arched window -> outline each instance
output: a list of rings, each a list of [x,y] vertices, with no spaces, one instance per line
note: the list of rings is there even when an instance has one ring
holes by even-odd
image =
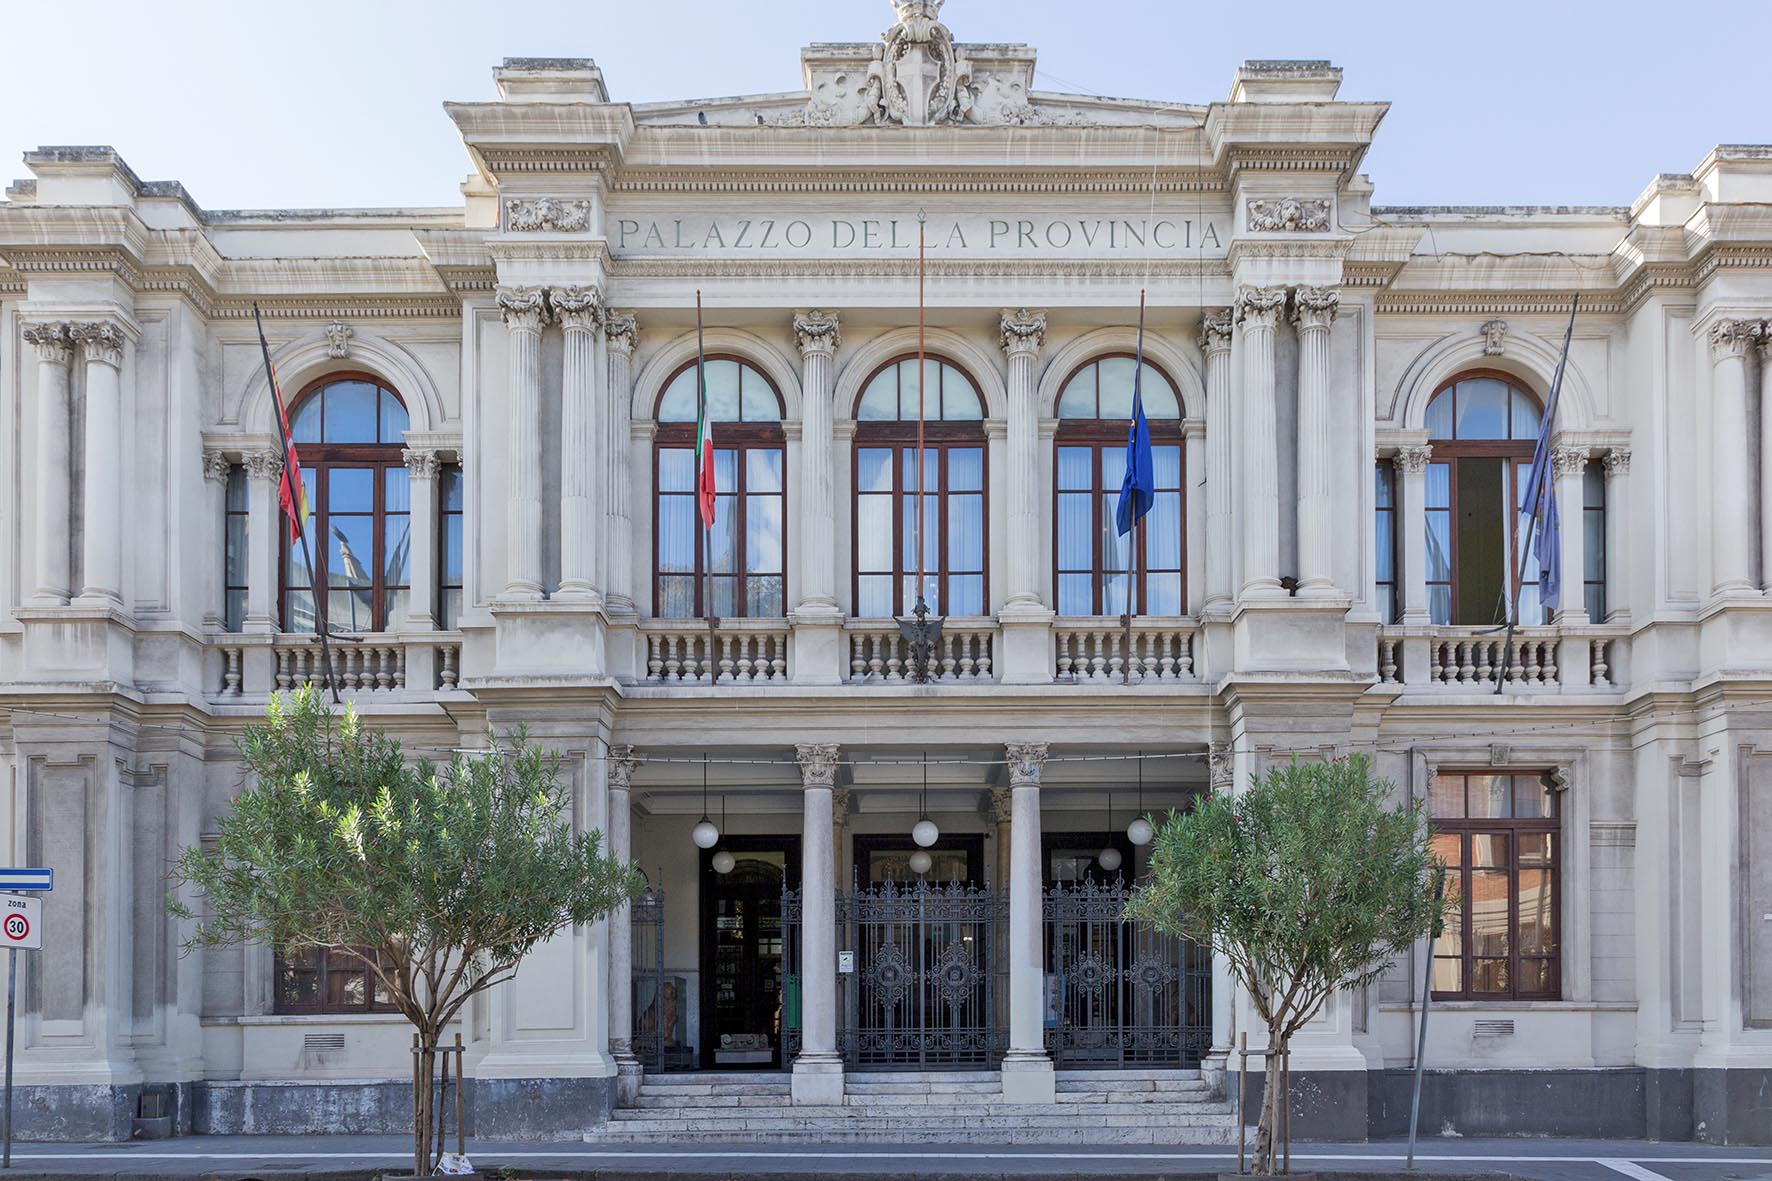
[[[694,452],[699,399],[696,362],[688,362],[667,381],[657,403],[654,606],[656,616],[671,618],[705,617],[709,612],[720,617],[782,617],[785,612],[785,468],[781,397],[763,372],[737,356],[712,356],[705,360],[708,413],[714,446],[716,503],[714,528],[704,532],[696,510]]]
[[[1482,369],[1462,374],[1443,384],[1429,403],[1426,419],[1432,453],[1425,488],[1427,592],[1430,617],[1434,623],[1486,626],[1505,622],[1508,599],[1525,566],[1519,597],[1521,623],[1543,623],[1545,614],[1538,598],[1538,565],[1523,545],[1526,521],[1524,499],[1531,481],[1531,461],[1542,417],[1538,399],[1507,374]],[[1563,506],[1563,519],[1567,523],[1580,506]],[[1574,594],[1574,570],[1564,576]]]
[[[982,394],[970,376],[951,362],[934,356],[926,357],[921,392],[924,419],[923,522],[919,531],[916,517],[919,378],[917,358],[910,356],[889,361],[868,378],[856,403],[853,530],[855,614],[863,618],[904,615],[917,603],[918,537],[922,538],[923,595],[935,615],[980,616],[986,611],[986,453]]]
[[[283,530],[281,619],[286,632],[313,631],[316,606],[314,586],[327,588],[317,607],[328,630],[339,632],[398,631],[406,618],[410,578],[410,505],[408,473],[401,451],[410,420],[401,398],[381,380],[369,374],[332,374],[308,386],[294,401],[290,432],[297,449],[310,512],[306,550]],[[304,553],[311,552],[317,570],[309,571]]]
[[[1185,612],[1183,438],[1178,390],[1166,374],[1147,360],[1139,384],[1151,433],[1156,499],[1141,528],[1124,537],[1117,532],[1116,517],[1133,402],[1135,358],[1127,353],[1097,357],[1069,375],[1059,395],[1055,450],[1055,573],[1057,612],[1061,615],[1117,615],[1125,613],[1132,542],[1138,543],[1136,612],[1151,615],[1179,615]]]

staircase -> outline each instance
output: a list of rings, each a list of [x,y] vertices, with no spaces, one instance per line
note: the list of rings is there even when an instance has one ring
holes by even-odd
[[[1192,1070],[1059,1071],[1056,1105],[1011,1105],[1002,1101],[999,1077],[993,1072],[852,1073],[847,1076],[843,1106],[792,1106],[786,1072],[647,1075],[634,1107],[616,1109],[606,1126],[588,1133],[586,1140],[599,1143],[806,1144],[856,1143],[1225,1145],[1235,1141],[1235,1118],[1223,1096]]]

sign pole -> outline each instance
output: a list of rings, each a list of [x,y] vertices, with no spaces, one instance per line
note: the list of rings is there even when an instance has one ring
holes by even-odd
[[[8,977],[6,1011],[6,1042],[4,1076],[3,1150],[0,1150],[0,1168],[10,1169],[13,1126],[13,1088],[15,1011],[18,949],[8,948]]]

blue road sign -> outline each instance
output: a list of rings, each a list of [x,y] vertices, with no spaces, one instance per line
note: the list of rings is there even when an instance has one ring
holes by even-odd
[[[0,891],[40,891],[47,892],[53,890],[53,868],[0,868]]]

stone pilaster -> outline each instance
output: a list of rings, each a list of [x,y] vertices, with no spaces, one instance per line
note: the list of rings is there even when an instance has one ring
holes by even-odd
[[[71,332],[84,357],[86,389],[83,507],[82,588],[79,599],[96,604],[122,603],[123,417],[121,372],[126,338],[123,329],[109,320],[75,324]]]
[[[600,603],[602,598],[600,510],[595,500],[599,474],[607,471],[610,455],[607,416],[600,412],[597,384],[596,337],[602,316],[601,297],[594,287],[568,286],[552,289],[548,301],[564,335],[562,379],[560,584],[555,598]]]
[[[835,313],[815,310],[793,316],[792,325],[802,359],[802,428],[800,446],[800,509],[799,600],[793,611],[797,620],[821,617],[834,620],[840,613],[836,599],[835,510],[832,425],[834,388],[834,354],[840,343],[839,320]],[[834,681],[837,673],[834,646],[829,660],[819,660],[821,679]]]
[[[204,487],[204,504],[207,535],[211,541],[206,551],[218,560],[209,563],[210,576],[206,579],[204,622],[205,627],[219,630],[224,627],[226,616],[225,590],[226,532],[226,489],[232,466],[230,459],[219,450],[204,449],[201,458]]]
[[[631,362],[638,335],[637,318],[631,313],[608,311],[603,320],[608,391],[609,438],[612,450],[611,461],[607,466],[606,525],[609,559],[606,572],[605,602],[611,612],[632,615],[635,611],[635,597],[631,511],[630,405],[632,394]]]
[[[1299,353],[1297,424],[1297,474],[1298,596],[1303,597],[1331,597],[1339,594],[1333,583],[1332,550],[1333,510],[1333,411],[1330,376],[1330,331],[1339,307],[1339,292],[1332,288],[1301,287],[1295,292],[1292,317],[1297,329]]]
[[[609,914],[607,924],[609,943],[609,1046],[617,1068],[619,1101],[626,1106],[638,1098],[643,1069],[633,1051],[632,972],[632,904],[624,902]],[[607,758],[609,806],[607,837],[609,855],[619,861],[632,859],[631,820],[631,780],[638,763],[632,746],[611,746]]]
[[[502,597],[513,600],[539,600],[543,597],[540,405],[540,339],[549,314],[543,290],[538,287],[508,286],[499,288],[496,295],[509,332],[508,400],[509,408],[505,477],[507,484],[506,586]]]
[[[410,500],[409,537],[408,611],[403,630],[418,631],[436,630],[438,568],[435,543],[438,532],[437,497],[437,479],[441,464],[438,452],[430,449],[406,449],[402,453],[408,472]]]
[[[793,1065],[791,1092],[795,1105],[840,1105],[844,1102],[843,1061],[837,1050],[834,841],[834,790],[840,751],[836,744],[802,743],[795,747],[803,786],[802,872],[802,1048]]]
[[[1749,321],[1725,320],[1712,325],[1710,333],[1713,367],[1711,390],[1712,458],[1708,481],[1711,491],[1712,593],[1726,597],[1758,592],[1753,576],[1753,544],[1756,539],[1753,503],[1741,491],[1749,486],[1749,412],[1747,378],[1747,354],[1756,325]]]
[[[1043,1025],[1044,956],[1043,951],[1043,866],[1040,795],[1042,773],[1048,750],[1046,743],[1011,743],[1005,747],[1011,792],[1011,841],[1009,878],[1010,1042],[1002,1067],[1002,1090],[1006,1103],[1055,1103],[1053,1064],[1044,1046]]]
[[[1236,597],[1232,573],[1232,458],[1233,436],[1231,423],[1233,314],[1229,308],[1204,314],[1199,339],[1205,360],[1207,456],[1206,473],[1207,592],[1204,611],[1211,615],[1228,610]]]
[[[1760,448],[1759,452],[1760,480],[1760,502],[1758,506],[1761,546],[1761,586],[1772,592],[1772,321],[1761,321],[1756,326],[1754,337],[1759,358]]]
[[[1046,313],[1025,309],[1003,311],[1000,321],[1000,343],[1007,356],[1008,375],[1006,500],[1008,507],[1008,592],[1004,608],[1009,613],[1049,614],[1040,591],[1043,584],[1040,540],[1041,498],[1037,360],[1045,339]]]
[[[1243,417],[1242,511],[1243,515],[1243,598],[1277,598],[1286,596],[1279,580],[1279,523],[1277,427],[1274,332],[1286,300],[1286,289],[1245,287],[1239,290],[1236,307],[1240,340]]]
[[[1631,449],[1614,447],[1604,457],[1606,484],[1606,596],[1608,620],[1627,617],[1630,609],[1627,552],[1627,540],[1630,536],[1630,479]]]
[[[70,373],[73,343],[68,324],[61,322],[27,324],[23,331],[24,339],[36,349],[38,402],[35,467],[36,519],[33,531],[32,605],[39,606],[65,605],[71,593],[70,548],[71,460]]]
[[[248,541],[247,600],[243,631],[260,633],[277,631],[281,613],[277,600],[279,548],[287,535],[279,511],[278,491],[284,465],[284,456],[273,448],[246,454],[244,461],[248,482]]]
[[[1561,576],[1560,601],[1551,621],[1559,624],[1578,624],[1590,622],[1586,615],[1583,579],[1585,560],[1584,478],[1588,457],[1586,447],[1558,445],[1552,448],[1551,459],[1557,497]],[[1584,663],[1572,668],[1566,663],[1562,666],[1569,675],[1586,675],[1587,667]]]
[[[1425,477],[1432,458],[1432,449],[1427,444],[1400,448],[1393,462],[1398,481],[1399,512],[1397,525],[1402,602],[1400,622],[1408,626],[1426,626],[1430,623],[1426,586],[1427,563],[1425,501]]]

